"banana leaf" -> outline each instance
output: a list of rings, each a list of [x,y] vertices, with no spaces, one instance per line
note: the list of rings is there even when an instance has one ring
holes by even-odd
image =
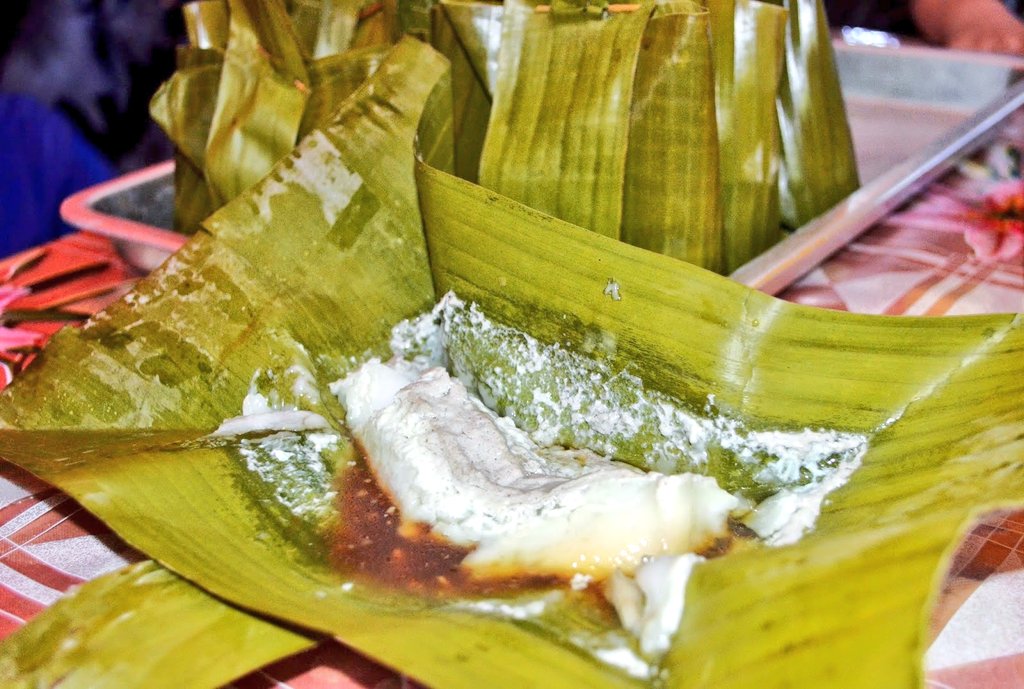
[[[291,150],[297,140],[326,122],[336,108],[377,68],[393,39],[391,14],[373,6],[367,16],[360,0],[300,0],[286,4],[281,0],[266,3],[220,0],[202,0],[182,7],[191,44],[178,50],[178,70],[161,88],[151,101],[151,114],[176,145],[174,229],[191,235],[206,217],[264,175]]]
[[[642,40],[636,72],[623,193],[623,221],[621,239],[628,243],[717,271],[723,270],[722,212],[719,203],[718,143],[716,133],[716,115],[708,14],[695,4],[680,2],[659,6],[647,25]]]
[[[452,11],[464,5],[444,3],[442,14],[476,77],[466,98],[487,89],[494,101],[480,164],[480,184],[551,214],[609,236],[715,270],[724,269],[723,218],[738,242],[766,234],[766,223],[774,237],[779,233],[777,216],[743,217],[744,212],[777,208],[776,174],[760,181],[765,193],[758,197],[736,193],[741,167],[735,161],[734,131],[740,131],[763,151],[767,166],[778,165],[777,129],[772,121],[777,83],[770,63],[763,77],[747,79],[745,92],[729,88],[727,106],[750,116],[751,122],[722,115],[726,137],[720,156],[716,125],[717,54],[727,49],[730,60],[727,78],[733,78],[732,43],[715,44],[713,53],[708,34],[715,21],[729,20],[729,41],[733,39],[732,22],[742,26],[744,8],[727,7],[711,15],[695,2],[670,2],[644,5],[636,11],[588,21],[578,11],[538,13],[529,4],[506,5],[498,69],[483,71],[490,47],[476,35],[464,9],[461,18]],[[781,59],[783,24],[775,26],[763,21],[739,42],[745,51],[749,41],[766,47],[752,65],[760,69],[772,49],[776,75]],[[771,16],[782,20],[783,13],[771,7]],[[454,58],[457,88],[460,63]]]
[[[201,49],[215,49],[221,51],[226,50],[229,36],[229,18],[226,0],[199,0],[186,3],[182,6],[182,12],[185,24],[187,37],[191,46]]]
[[[780,174],[781,209],[784,223],[792,228],[799,227],[826,211],[859,187],[859,182],[852,140],[837,72],[829,27],[821,0],[783,0],[789,15],[786,37],[786,63],[778,98],[778,110],[783,156]]]
[[[460,176],[473,181],[480,113],[485,112],[484,93],[494,99],[479,168],[481,184],[543,211],[612,237],[715,270],[731,272],[782,238],[781,220],[793,226],[815,217],[858,186],[853,153],[823,8],[819,0],[774,4],[752,0],[708,0],[706,10],[691,2],[661,2],[641,39],[621,29],[629,20],[620,17],[588,22],[571,3],[550,13],[532,12],[532,3],[506,3],[499,69],[483,69],[493,51],[466,4],[445,2],[435,15],[434,44],[453,61],[457,102],[457,142],[467,141],[466,155],[457,154]],[[615,50],[615,60],[597,52]]]
[[[529,332],[540,340],[583,350],[596,334],[615,343],[611,364],[642,377],[650,387],[699,402],[712,393],[721,409],[740,414],[754,427],[837,428],[868,433],[871,445],[861,468],[827,505],[814,532],[792,547],[754,549],[698,567],[687,591],[687,609],[660,687],[921,687],[930,607],[952,548],[978,514],[1024,502],[1024,411],[1018,403],[1024,388],[1024,318],[1020,315],[938,319],[899,319],[838,313],[787,304],[698,270],[588,233],[423,165],[418,180],[437,291],[453,290],[499,321]],[[606,296],[609,276],[619,285],[620,301]]]
[[[606,21],[539,13],[527,2],[509,1],[504,7],[502,39],[492,113],[481,160],[480,184],[603,235],[618,239],[623,221],[623,180],[626,166],[629,114],[640,45],[654,2],[645,2],[638,11],[620,14]]]
[[[178,70],[158,90],[151,101],[150,113],[184,157],[201,170],[205,165],[206,155],[205,148],[214,114],[223,58],[222,54],[213,50],[199,50],[186,48],[178,51]]]
[[[216,49],[181,47],[177,51],[178,71],[158,89],[150,104],[151,115],[175,145],[175,176],[174,230],[190,235],[199,229],[200,224],[216,207],[210,193],[204,172],[205,162],[205,149],[213,117],[224,54]]]
[[[229,0],[230,32],[206,152],[205,171],[215,203],[223,204],[254,184],[293,149],[308,96],[310,80],[296,36],[293,32],[282,0]]]
[[[708,0],[714,61],[723,209],[725,271],[730,273],[781,239],[778,181],[781,150],[775,111],[785,44],[786,12],[780,8],[755,0]]]
[[[202,221],[216,209],[216,205],[211,196],[204,172],[181,153],[175,152],[174,185],[174,200],[173,230],[181,234],[191,235],[198,231]]]
[[[399,29],[403,35],[410,35],[425,41],[429,41],[432,33],[432,14],[435,4],[434,0],[404,0],[397,3]]]
[[[712,393],[719,408],[755,428],[829,428],[864,433],[871,445],[862,467],[826,507],[815,532],[785,549],[760,547],[720,558],[695,570],[682,629],[656,683],[668,687],[731,686],[919,687],[928,605],[954,539],[978,512],[1024,500],[1024,411],[1018,406],[1024,383],[1024,316],[906,319],[858,316],[789,305],[687,264],[583,230],[452,175],[450,94],[445,63],[427,47],[408,40],[325,128],[314,133],[258,187],[214,216],[202,233],[127,299],[80,331],[63,333],[0,401],[0,453],[66,490],[136,546],[206,590],[235,604],[338,637],[436,687],[638,687],[652,684],[600,662],[595,651],[629,648],[611,621],[571,597],[549,603],[539,617],[503,616],[498,602],[424,598],[358,579],[329,565],[328,522],[291,510],[293,497],[330,491],[330,470],[347,473],[349,450],[327,383],[368,352],[384,353],[391,327],[449,289],[540,340],[582,350],[598,335],[610,365],[639,377],[652,389],[702,407]],[[282,467],[267,481],[247,465],[239,451],[244,439],[209,439],[206,434],[239,407],[255,373],[300,365],[309,370],[321,394],[305,399],[339,434],[338,447],[298,482]],[[412,142],[417,133],[424,159],[413,179]],[[274,391],[299,397],[287,379]],[[525,593],[501,605],[537,602]],[[619,300],[607,296],[608,279],[615,281]],[[204,515],[182,529],[182,514]]]
[[[299,127],[299,136],[303,138],[312,131],[326,125],[341,103],[353,93],[375,72],[390,51],[385,45],[354,50],[320,59],[310,64],[310,73],[312,90]]]
[[[490,101],[498,76],[504,6],[496,3],[472,2],[459,2],[452,0],[447,0],[434,6],[443,11],[434,11],[434,15],[440,15],[435,21],[434,28],[447,24],[463,55],[481,87]],[[450,61],[449,52],[441,51]]]
[[[398,5],[398,0],[383,0],[379,2],[367,5],[360,14],[360,19],[349,47],[355,49],[384,45],[392,45],[404,35],[401,30]]]
[[[356,29],[363,0],[297,0],[292,3],[290,15],[299,42],[308,57],[315,60],[338,54],[348,49]]]
[[[96,689],[138,686],[173,689],[220,686],[271,661],[300,651],[312,645],[313,641],[213,600],[210,596],[154,563],[144,561],[82,585],[36,617],[31,624],[9,636],[0,648],[0,682],[10,689],[59,686],[65,689]],[[180,676],[179,669],[183,657],[194,659],[187,677]]]
[[[322,11],[321,4],[318,0],[285,0],[285,6],[295,34],[301,45],[306,49],[307,55],[311,52],[311,48],[315,44],[319,28]]]
[[[455,2],[444,2],[434,6],[433,12],[431,44],[451,62],[454,117],[455,171],[460,177],[475,182],[479,177],[480,160],[491,112],[492,98],[491,89],[496,77],[501,39],[503,6],[495,4]]]

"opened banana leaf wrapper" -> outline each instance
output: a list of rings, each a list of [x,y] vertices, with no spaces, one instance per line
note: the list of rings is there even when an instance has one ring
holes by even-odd
[[[78,330],[64,330],[0,400],[0,454],[72,495],[152,560],[95,581],[47,611],[0,646],[0,676],[11,686],[215,686],[328,635],[433,687],[920,687],[931,605],[952,547],[980,513],[1024,503],[1024,323],[1019,315],[928,319],[869,317],[791,305],[736,284],[650,241],[708,251],[690,229],[779,209],[801,213],[837,187],[818,172],[836,173],[810,132],[829,132],[811,100],[756,79],[740,55],[772,53],[783,86],[818,53],[784,40],[787,25],[821,21],[819,3],[720,6],[534,7],[511,2],[503,6],[444,4],[431,10],[433,39],[451,58],[410,37],[384,52],[373,73],[261,178],[208,218],[188,244],[126,297]],[[751,130],[727,124],[742,116],[796,141],[765,168],[787,170],[781,185],[724,153],[751,145]],[[777,47],[756,44],[738,30],[718,41],[725,15],[744,28],[764,21],[776,27]],[[697,43],[671,64],[682,80],[642,76],[659,51]],[[731,116],[722,107],[742,87],[771,92],[768,125],[737,95]],[[650,229],[678,214],[690,219],[679,236]],[[719,94],[717,99],[673,98],[658,90],[684,88]],[[746,174],[773,203],[754,205]],[[705,191],[677,194],[684,179],[699,180]],[[706,67],[724,61],[736,67],[728,76]],[[245,4],[230,2],[232,32]],[[670,140],[691,148],[682,160]]]

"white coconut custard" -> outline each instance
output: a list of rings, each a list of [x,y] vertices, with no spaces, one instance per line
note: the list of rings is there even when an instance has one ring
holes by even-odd
[[[489,321],[479,310],[448,294],[432,312],[397,325],[392,334],[392,360],[369,359],[329,387],[347,411],[346,425],[364,450],[368,466],[410,529],[426,525],[433,534],[470,551],[460,565],[478,577],[526,574],[561,576],[576,590],[598,581],[625,629],[635,636],[641,655],[653,660],[667,649],[683,615],[687,579],[704,559],[698,553],[730,533],[730,521],[742,520],[770,546],[792,543],[813,527],[827,494],[844,483],[858,465],[867,444],[862,436],[812,429],[747,431],[740,422],[715,413],[710,399],[703,415],[690,412],[670,397],[646,389],[640,379],[555,345],[543,345],[526,334]],[[248,413],[221,426],[219,435],[274,429],[326,441],[329,426],[323,418],[292,405],[284,408],[252,399],[245,406]],[[747,493],[725,490],[713,476],[701,474],[715,451],[731,453],[732,461],[773,492],[759,504]],[[640,448],[646,471],[614,459]],[[683,460],[696,471],[675,471]]]
[[[692,474],[670,475],[642,471],[584,450],[542,449],[508,420],[500,418],[468,394],[464,385],[441,368],[431,368],[421,374],[402,360],[384,364],[374,358],[331,388],[347,408],[349,427],[362,445],[369,463],[406,520],[430,525],[433,532],[460,546],[475,547],[462,564],[483,575],[522,572],[603,578],[617,570],[632,573],[649,556],[695,551],[725,532],[729,515],[742,501],[719,488],[714,478]]]

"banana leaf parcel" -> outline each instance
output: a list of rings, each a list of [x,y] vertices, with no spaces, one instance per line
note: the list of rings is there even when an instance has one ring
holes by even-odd
[[[391,43],[398,25],[417,35],[429,34],[453,64],[457,174],[571,222],[720,272],[733,270],[781,238],[780,220],[796,228],[854,190],[857,178],[824,12],[820,0],[776,6],[754,0],[651,2],[608,21],[598,6],[556,3],[552,13],[526,1],[495,4],[447,2],[431,10],[430,3],[406,2],[368,12],[356,2],[245,3],[238,0],[200,0],[184,7],[191,45],[180,50],[178,72],[154,98],[152,112],[177,145],[175,227],[191,233],[208,214],[261,178],[380,64],[383,51],[361,27],[380,24],[379,43]]]
[[[191,615],[223,619],[226,604],[313,632],[326,633],[435,687],[920,687],[929,608],[952,546],[979,513],[1024,502],[1023,316],[927,319],[867,317],[784,304],[697,267],[588,231],[450,174],[454,163],[450,68],[431,48],[406,39],[325,126],[314,131],[270,175],[205,222],[205,230],[126,298],[78,331],[64,331],[0,400],[0,453],[69,493],[161,565],[210,594]],[[861,435],[868,446],[857,472],[828,499],[814,528],[798,542],[780,547],[755,544],[698,566],[686,589],[687,609],[667,656],[636,666],[630,639],[607,609],[567,587],[449,596],[420,593],[339,567],[334,546],[353,518],[338,499],[359,463],[330,383],[373,354],[387,355],[394,326],[425,311],[449,289],[497,321],[552,346],[601,358],[603,365],[700,414],[727,414],[752,430],[826,429]],[[261,451],[258,437],[213,434],[251,391],[325,418],[328,426],[280,436],[278,452]],[[253,665],[296,647],[287,635],[245,652]],[[106,638],[95,645],[113,678],[125,640]],[[2,668],[33,654],[31,637],[2,648]],[[190,656],[176,670],[181,686],[202,686]],[[185,636],[187,628],[163,619],[161,633]],[[129,595],[110,587],[111,606]],[[235,632],[249,622],[230,617]]]
[[[751,0],[649,2],[609,17],[609,7],[590,3],[557,2],[550,6],[511,0],[503,5],[444,1],[434,11],[433,42],[453,62],[457,174],[540,210],[608,236],[717,271],[732,271],[782,238],[780,222],[795,228],[823,212],[857,188],[856,169],[825,16],[820,1],[785,3],[785,7]]]
[[[397,29],[394,8],[378,3],[365,6],[361,0],[272,0],[257,2],[242,0],[197,0],[182,7],[190,44],[179,48],[177,71],[154,96],[150,112],[176,146],[174,229],[189,235],[196,231],[208,215],[257,181],[292,150],[300,138],[328,120],[335,108],[379,66],[387,47],[393,43]]]

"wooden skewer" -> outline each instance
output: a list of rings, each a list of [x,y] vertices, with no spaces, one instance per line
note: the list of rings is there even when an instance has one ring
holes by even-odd
[[[606,8],[610,14],[633,12],[639,10],[642,6],[639,4],[611,4]],[[540,13],[551,13],[551,5],[539,5],[535,7],[535,12]]]

